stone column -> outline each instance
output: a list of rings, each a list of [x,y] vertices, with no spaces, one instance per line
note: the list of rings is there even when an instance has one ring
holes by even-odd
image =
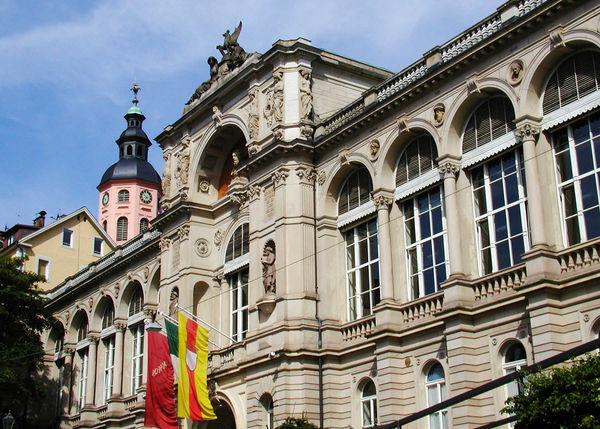
[[[547,245],[544,223],[542,196],[536,153],[536,144],[540,131],[539,120],[526,116],[516,120],[517,126],[515,133],[522,141],[525,174],[526,178],[526,188],[527,194],[529,223],[532,248]]]
[[[390,301],[394,301],[394,288],[392,264],[391,242],[389,209],[393,202],[393,193],[385,191],[379,191],[374,196],[373,201],[377,208],[378,235],[379,247],[379,262],[381,281],[380,289],[382,301],[386,300]]]
[[[144,332],[143,341],[142,376],[142,380],[141,385],[145,387],[147,380],[148,351],[148,344],[146,332]],[[150,305],[146,304],[144,310],[144,323],[146,326],[150,323],[154,322],[157,313],[157,309],[154,305]]]
[[[64,362],[63,385],[61,386],[61,390],[63,395],[61,401],[61,415],[64,416],[68,415],[70,413],[71,395],[71,386],[72,370],[73,358],[75,351],[75,347],[70,345],[65,345],[63,348]]]
[[[443,177],[445,208],[445,214],[447,223],[448,255],[450,266],[450,276],[457,277],[464,276],[464,270],[462,258],[462,253],[460,223],[457,199],[457,194],[456,179],[460,171],[460,163],[458,159],[447,157],[439,161],[438,170]]]
[[[123,371],[124,337],[124,333],[127,327],[126,321],[115,321],[114,325],[116,329],[115,339],[114,362],[113,384],[112,397],[121,397],[122,393],[122,389],[123,381],[122,379]]]
[[[96,372],[97,350],[97,346],[99,339],[98,335],[94,334],[89,334],[88,337],[89,342],[88,355],[87,381],[86,390],[86,400],[84,405],[87,407],[94,407],[95,403]]]

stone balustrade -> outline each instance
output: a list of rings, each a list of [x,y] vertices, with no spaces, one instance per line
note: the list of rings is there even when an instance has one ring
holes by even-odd
[[[444,299],[444,291],[440,291],[409,302],[400,306],[398,310],[401,314],[403,323],[408,323],[434,315],[442,311]]]
[[[376,325],[375,315],[371,315],[369,316],[346,324],[341,328],[342,338],[343,341],[349,341],[353,340],[357,338],[365,338],[374,332]]]
[[[600,238],[598,238],[593,240],[571,247],[558,253],[557,257],[559,262],[561,275],[570,275],[594,265],[597,265],[600,261]]]
[[[474,292],[476,301],[481,301],[491,297],[499,295],[517,288],[525,282],[526,278],[526,273],[525,264],[521,264],[487,275],[477,280],[473,285]]]

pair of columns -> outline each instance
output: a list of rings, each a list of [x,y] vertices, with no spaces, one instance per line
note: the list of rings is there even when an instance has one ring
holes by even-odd
[[[539,119],[528,116],[523,116],[515,121],[517,128],[515,133],[522,143],[528,205],[528,211],[532,248],[546,246],[547,240],[544,224],[541,183],[537,163],[536,144],[540,131]],[[438,169],[443,179],[448,246],[448,255],[451,277],[465,277],[465,272],[462,256],[463,252],[462,241],[462,234],[459,217],[457,187],[456,182],[461,169],[460,159],[455,157],[447,156],[439,160]],[[377,208],[378,229],[380,250],[381,290],[382,301],[394,300],[391,242],[389,210],[393,202],[393,193],[385,191],[379,191],[374,195],[373,200]]]

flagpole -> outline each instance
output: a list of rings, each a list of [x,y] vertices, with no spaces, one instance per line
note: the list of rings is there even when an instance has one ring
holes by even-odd
[[[178,325],[178,321],[173,318],[167,314],[159,310],[158,313],[162,315],[166,319],[170,320],[172,324]],[[214,342],[209,339],[208,338],[208,342],[214,346],[218,349],[222,348]],[[162,325],[161,328],[162,330]]]
[[[207,326],[215,331],[228,339],[229,341],[234,342],[234,340],[229,336],[225,334],[207,322],[177,304],[176,303],[176,307],[181,311],[184,312],[196,320]]]

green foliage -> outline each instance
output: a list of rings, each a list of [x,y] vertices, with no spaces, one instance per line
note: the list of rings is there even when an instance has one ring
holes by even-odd
[[[311,423],[307,420],[306,415],[301,418],[296,418],[288,417],[283,423],[275,429],[318,429],[318,426]]]
[[[43,366],[43,350],[40,336],[43,330],[50,327],[54,320],[44,305],[45,302],[35,284],[44,280],[42,276],[33,273],[19,271],[24,258],[0,257],[0,413],[4,414],[9,408],[15,417],[23,423],[28,403],[36,403],[45,393],[39,376]]]
[[[600,428],[600,355],[586,355],[586,357],[574,360],[570,365],[559,368],[555,368],[536,374],[526,374],[527,382],[523,383],[524,393],[508,399],[502,412],[516,415],[519,420],[516,425],[516,429],[544,428],[552,429],[571,428]]]

